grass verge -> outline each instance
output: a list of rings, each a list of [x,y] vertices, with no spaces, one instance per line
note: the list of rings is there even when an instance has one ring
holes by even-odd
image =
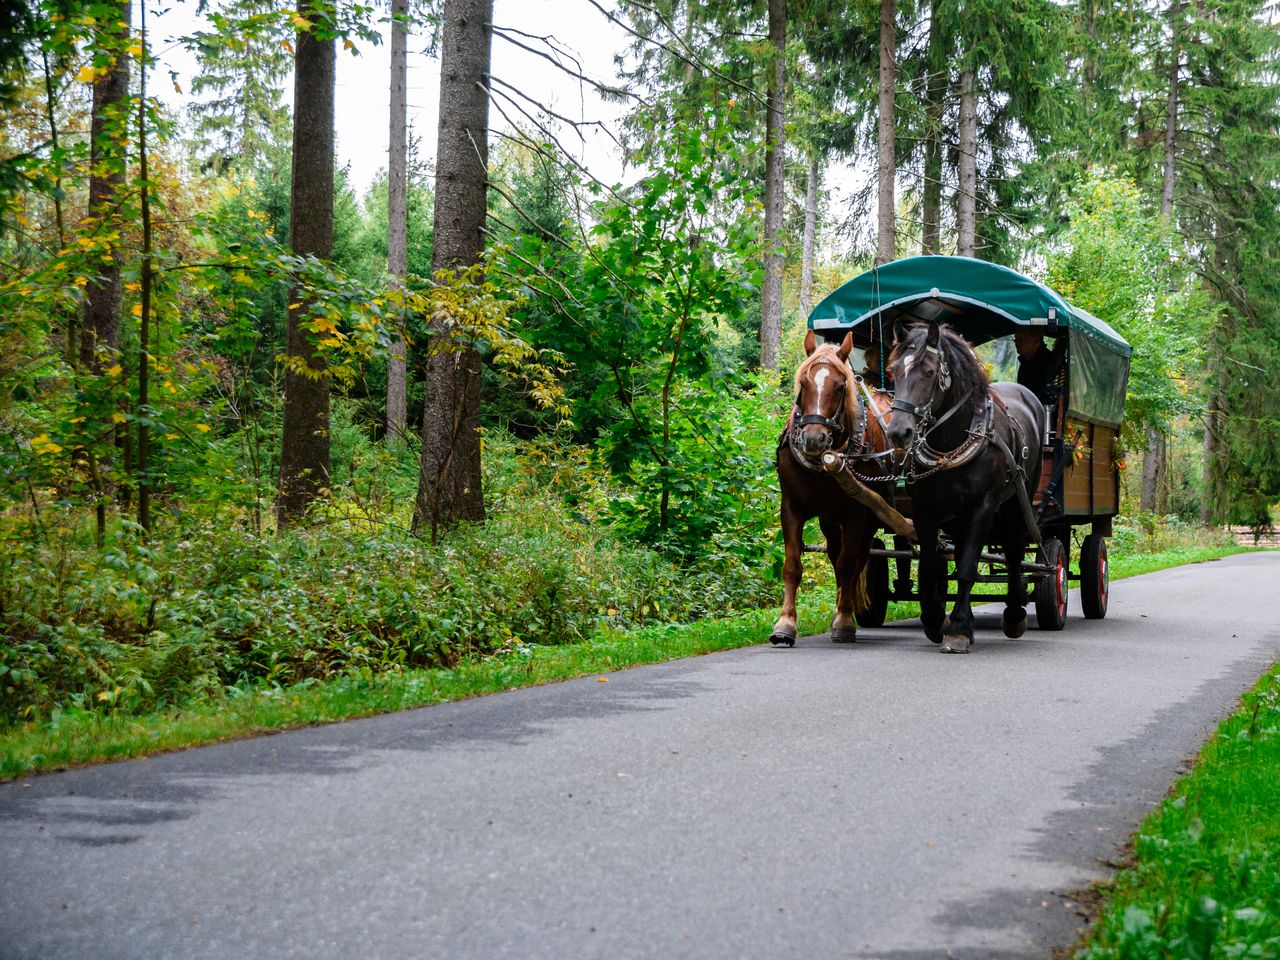
[[[0,730],[0,782],[35,773],[105,761],[131,758],[290,728],[361,717],[624,668],[757,644],[767,636],[777,612],[772,609],[720,620],[646,627],[623,633],[604,633],[584,643],[549,646],[526,645],[511,653],[463,662],[450,669],[416,670],[385,674],[355,673],[324,682],[232,694],[184,708],[137,716],[111,715],[76,709],[59,712],[49,723],[20,725]],[[1163,552],[1115,558],[1110,565],[1113,579],[1241,552],[1241,547],[1185,547]],[[802,634],[820,633],[828,628],[832,596],[821,590],[801,598],[800,627]],[[904,619],[919,614],[915,603],[892,603],[887,619]]]
[[[1272,958],[1280,956],[1280,667],[1275,667],[1245,696],[1242,708],[1222,724],[1193,769],[1141,826],[1133,841],[1133,865],[1121,872],[1101,890],[1107,901],[1075,960],[1141,960],[1233,958]]]

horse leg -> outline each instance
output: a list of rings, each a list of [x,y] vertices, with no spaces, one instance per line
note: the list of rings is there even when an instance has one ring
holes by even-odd
[[[781,507],[781,526],[784,538],[785,556],[783,571],[784,597],[780,616],[773,628],[769,639],[773,645],[782,644],[793,647],[798,634],[796,603],[796,594],[802,574],[803,538],[804,517],[794,510],[788,498],[784,494]]]
[[[918,592],[920,600],[922,625],[927,638],[934,643],[942,643],[945,614],[945,563],[937,549],[937,527],[922,525],[921,518],[916,518],[916,528],[919,539]]]
[[[956,566],[957,598],[944,631],[941,649],[943,653],[968,653],[973,641],[973,621],[970,598],[971,591],[978,572],[978,556],[982,547],[979,531],[986,529],[987,525],[974,522],[958,532],[956,547]]]
[[[833,642],[856,642],[856,624],[853,613],[857,579],[861,566],[858,547],[861,531],[852,524],[823,521],[823,528],[827,538],[829,553],[837,586],[836,611],[832,621],[830,633]],[[838,549],[832,549],[833,544],[838,545]],[[865,556],[865,549],[860,552]]]
[[[1023,521],[1020,517],[1010,521],[1009,532],[1004,539],[1007,574],[1008,591],[1005,609],[1002,616],[1002,629],[1006,637],[1013,639],[1021,637],[1026,631],[1028,620],[1026,610],[1026,591],[1022,568],[1022,562],[1029,540]]]

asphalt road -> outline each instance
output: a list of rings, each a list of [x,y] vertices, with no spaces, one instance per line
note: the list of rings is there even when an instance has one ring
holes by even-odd
[[[1086,622],[1074,611],[1065,631],[1004,640],[994,608],[986,608],[972,656],[941,656],[913,625],[865,631],[856,646],[805,637],[791,650],[764,646],[376,718],[0,785],[0,958],[609,958],[1048,958],[1053,947],[1071,944],[1080,922],[1071,892],[1108,872],[1106,864],[1222,717],[1280,651],[1272,600],[1280,577],[1280,553],[1247,555],[1115,583],[1107,620]]]

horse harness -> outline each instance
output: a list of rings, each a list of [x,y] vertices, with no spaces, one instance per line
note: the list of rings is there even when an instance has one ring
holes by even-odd
[[[850,459],[876,459],[887,455],[890,451],[866,452],[867,409],[874,409],[871,393],[861,376],[854,374],[843,364],[847,376],[852,376],[856,388],[864,394],[865,402],[859,404],[857,417],[852,430],[846,431],[844,420],[847,390],[841,392],[838,406],[831,418],[817,414],[803,414],[800,406],[801,396],[798,392],[791,416],[779,442],[779,450],[786,443],[796,461],[813,472],[825,472],[820,459],[811,459],[798,443],[802,427],[809,425],[825,426],[833,435],[832,443],[825,452],[835,451]],[[882,482],[886,477],[858,477],[870,482]],[[817,362],[835,365],[835,360],[823,359]],[[875,414],[883,429],[884,422],[878,411]],[[835,442],[843,435],[843,442]]]
[[[940,391],[945,394],[952,382],[946,352],[937,346],[927,345],[923,349],[939,358],[939,374],[928,402],[919,406],[899,397],[893,400],[890,409],[907,413],[917,421],[916,435],[909,450],[902,477],[909,485],[941,471],[957,468],[975,459],[988,442],[993,442],[1006,458],[1008,470],[1006,489],[1020,479],[1020,496],[1025,499],[1025,470],[1023,463],[1029,451],[1021,436],[1018,422],[1000,405],[1009,423],[1014,446],[1021,453],[1017,457],[1000,437],[995,427],[995,404],[993,391],[988,389],[966,432],[966,439],[957,447],[948,451],[938,451],[928,443],[928,436],[967,405],[972,391],[966,391],[944,414],[932,421],[932,407],[936,394]]]

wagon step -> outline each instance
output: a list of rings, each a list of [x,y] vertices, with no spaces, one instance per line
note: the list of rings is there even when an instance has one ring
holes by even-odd
[[[822,544],[805,544],[803,548],[803,552],[808,553],[827,553],[827,548],[825,543]]]

